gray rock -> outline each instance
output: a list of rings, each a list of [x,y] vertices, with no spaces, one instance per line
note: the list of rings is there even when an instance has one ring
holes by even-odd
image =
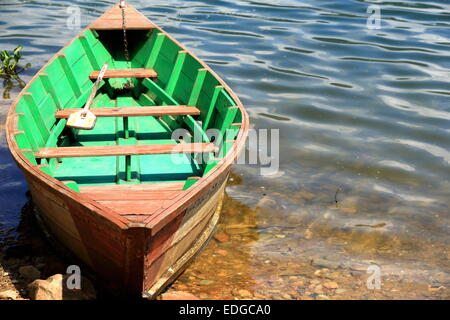
[[[336,269],[340,267],[341,266],[340,262],[334,261],[329,260],[321,258],[315,258],[311,261],[312,265],[319,267],[332,269]]]

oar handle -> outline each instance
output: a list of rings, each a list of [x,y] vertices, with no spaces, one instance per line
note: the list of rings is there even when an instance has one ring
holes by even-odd
[[[84,109],[84,113],[85,112],[89,111],[90,108],[97,92],[99,86],[108,68],[108,63],[105,63],[102,68],[98,76],[91,93],[86,104],[83,109]]]

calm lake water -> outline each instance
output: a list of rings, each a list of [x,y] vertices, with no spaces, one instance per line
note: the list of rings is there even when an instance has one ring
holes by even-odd
[[[244,288],[264,296],[279,298],[276,291],[290,286],[284,276],[304,273],[303,263],[320,260],[325,265],[362,271],[371,263],[381,266],[382,276],[397,276],[418,283],[448,285],[450,277],[449,251],[450,193],[450,1],[377,1],[381,14],[381,29],[367,28],[369,1],[346,0],[336,1],[267,0],[177,1],[129,1],[205,61],[225,79],[241,98],[249,113],[253,129],[280,129],[280,170],[275,176],[262,176],[258,166],[237,165],[227,191],[223,217],[219,232],[230,238],[222,243],[215,241],[178,282],[186,290],[207,293],[204,298],[223,297],[211,288],[224,282],[227,288]],[[85,26],[115,1],[56,1],[0,0],[0,49],[12,50],[19,44],[24,46],[25,61],[33,65],[22,78],[27,82],[35,72],[80,30],[67,28],[68,6],[77,5],[81,8],[81,27]],[[14,240],[22,206],[27,202],[25,182],[9,156],[2,133],[0,156],[0,243]],[[209,271],[211,263],[217,264],[213,273]]]

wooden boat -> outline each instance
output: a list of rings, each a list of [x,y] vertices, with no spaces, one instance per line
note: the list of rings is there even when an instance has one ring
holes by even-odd
[[[10,108],[6,126],[9,149],[14,159],[24,174],[40,219],[55,238],[92,268],[104,286],[121,295],[153,298],[182,272],[188,263],[210,239],[217,223],[227,178],[234,161],[245,143],[249,124],[248,116],[237,96],[213,71],[188,50],[127,3],[124,8],[126,33],[129,51],[129,61],[124,56],[122,8],[117,4],[85,29],[47,63],[31,80]],[[94,99],[92,111],[98,118],[94,130],[77,130],[66,126],[67,117],[85,105],[101,66],[106,62],[110,66]],[[225,136],[220,141],[207,135],[208,129],[216,129]],[[172,135],[180,129],[188,130],[189,135],[180,140]],[[190,134],[196,141],[189,141]]]

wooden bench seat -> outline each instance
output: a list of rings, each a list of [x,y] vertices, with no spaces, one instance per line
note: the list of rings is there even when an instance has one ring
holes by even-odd
[[[81,157],[115,156],[138,155],[144,155],[167,154],[176,153],[180,154],[217,152],[218,150],[216,146],[212,143],[182,143],[180,144],[163,144],[145,145],[101,146],[69,147],[41,148],[39,152],[34,153],[35,158],[58,158]]]
[[[151,107],[130,107],[118,108],[120,107],[112,108],[93,108],[89,110],[99,117],[128,117],[151,116],[167,116],[190,115],[200,115],[200,111],[197,107],[179,106],[153,106]],[[80,109],[64,109],[56,112],[56,118],[68,118],[72,113],[82,110]]]
[[[128,184],[99,185],[93,186],[79,186],[80,192],[93,193],[109,193],[124,192],[128,193],[131,192],[162,191],[182,191],[185,184],[184,180],[180,182],[166,182],[150,183]]]
[[[136,68],[132,68],[134,69],[111,69],[107,70],[103,78],[105,79],[112,78],[155,78],[158,76],[156,72],[152,69]],[[98,78],[100,71],[94,71],[89,75],[90,79],[95,80]]]

